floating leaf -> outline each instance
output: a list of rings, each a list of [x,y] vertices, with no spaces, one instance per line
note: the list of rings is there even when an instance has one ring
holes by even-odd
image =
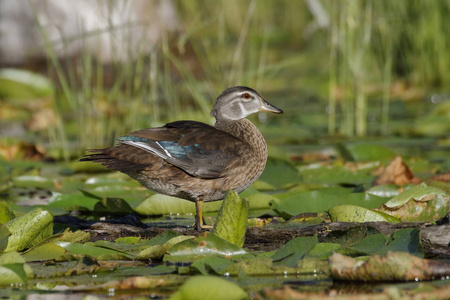
[[[80,193],[74,194],[63,194],[55,193],[47,206],[54,208],[63,208],[67,210],[72,210],[78,207],[83,207],[91,211],[94,209],[95,205],[99,200],[96,198],[89,197],[84,195]]]
[[[55,242],[55,244],[67,250],[72,254],[77,255],[75,254],[87,255],[96,258],[100,260],[111,260],[130,259],[134,258],[134,256],[124,252],[94,246],[87,244],[82,244],[66,242]]]
[[[310,165],[308,166],[301,167],[299,171],[302,176],[302,181],[307,183],[324,184],[360,184],[372,182],[375,177],[365,170],[360,171],[356,171],[349,168],[341,165],[323,166]]]
[[[348,161],[362,162],[373,161],[384,161],[393,159],[397,155],[393,151],[383,146],[369,143],[357,143],[353,144],[340,145],[339,149],[343,157]]]
[[[306,254],[314,248],[318,242],[317,236],[313,236],[311,237],[300,237],[293,239],[289,241],[281,248],[273,254],[272,258],[274,262],[276,261],[280,262],[289,267],[295,267],[299,264],[297,263],[306,256]]]
[[[328,210],[328,212],[332,221],[335,222],[383,222],[398,223],[401,221],[396,218],[385,213],[361,207],[354,205],[339,205],[341,206],[336,206]]]
[[[34,175],[21,175],[23,176],[19,176],[12,178],[12,179],[14,186],[19,187],[23,187],[28,188],[32,187],[44,189],[51,189],[55,188],[55,184],[53,180],[45,177]]]
[[[325,212],[331,208],[338,205],[359,205],[359,206],[371,209],[380,207],[387,199],[364,193],[352,193],[348,190],[343,188],[326,188],[315,191],[303,192],[293,194],[284,199],[283,200],[282,195],[277,195],[278,199],[271,201],[272,208],[284,218],[288,219],[296,215],[303,213],[312,213],[310,212],[320,213]]]
[[[235,191],[228,191],[218,215],[217,220],[214,226],[213,233],[222,238],[240,247],[242,247],[244,243],[247,221],[249,202],[245,199],[241,199]]]
[[[0,204],[0,224],[4,224],[10,221],[15,218],[15,215],[13,211],[7,203],[3,201],[1,201]]]
[[[26,252],[22,255],[24,259],[28,262],[35,261],[56,260],[60,260],[62,258],[61,257],[65,255],[67,251],[62,247],[53,243],[46,243],[30,249],[30,250]]]
[[[53,94],[53,85],[49,79],[42,75],[26,70],[7,68],[0,70],[0,98],[19,99],[27,99],[40,98],[50,96]]]
[[[204,275],[207,275],[212,273],[215,274],[223,275],[227,269],[228,268],[235,263],[231,261],[228,259],[220,257],[204,257],[194,262],[194,263],[190,266],[196,269],[201,273]]]
[[[316,280],[321,279],[323,275],[326,277],[329,272],[328,267],[328,262],[314,258],[304,258],[298,261],[297,265],[293,267],[286,266],[285,264],[275,263],[270,257],[258,257],[256,258],[244,259],[232,265],[226,269],[226,274],[233,276],[238,276],[244,273],[250,276],[259,276],[294,275],[298,276],[300,274],[314,274],[316,275],[321,274],[322,276],[316,278]]]
[[[264,171],[260,176],[259,180],[269,183],[277,188],[281,188],[287,185],[294,184],[300,181],[301,178],[297,170],[293,165],[289,163],[284,160],[268,159]]]
[[[9,238],[7,249],[4,251],[13,251],[11,250],[21,251],[37,243],[48,236],[52,235],[53,231],[53,216],[47,211],[40,208],[37,208],[25,214],[6,223],[5,225],[12,234]]]
[[[168,249],[172,248],[175,245],[184,241],[194,239],[194,236],[181,236],[181,235],[172,238],[165,243],[163,244],[157,244],[151,245],[142,249],[136,256],[135,259],[138,260],[143,260],[154,259],[161,260],[166,253]]]
[[[134,211],[127,202],[120,198],[106,198],[101,200],[96,203],[93,210],[96,212],[107,213],[121,213],[125,214],[134,213]]]
[[[437,196],[448,197],[445,192],[435,187],[429,186],[428,187],[425,183],[421,183],[421,184],[410,188],[401,193],[385,203],[385,206],[391,208],[396,208],[401,206],[405,204],[412,199],[416,201],[428,201],[433,199]]]
[[[330,259],[331,272],[334,278],[341,280],[376,281],[407,281],[428,280],[441,277],[450,274],[450,265],[443,262],[422,259],[405,252],[390,252],[385,256],[380,256],[376,255],[372,256],[365,262],[337,253],[333,254]]]
[[[238,300],[249,299],[249,295],[236,284],[228,280],[213,276],[194,276],[186,281],[180,288],[180,289],[169,298],[171,300],[194,300],[198,299],[207,300]]]
[[[398,195],[399,193],[399,187],[393,184],[384,184],[382,185],[378,185],[371,188],[366,191],[368,193],[376,196],[388,198],[391,198]]]
[[[398,230],[389,236],[386,236],[382,234],[377,234],[369,235],[357,244],[350,248],[364,254],[377,254],[384,255],[391,251],[407,252],[418,257],[424,257],[424,252],[421,243],[420,234],[420,230],[413,228],[407,228]]]
[[[164,257],[164,261],[175,262],[192,262],[200,258],[207,256],[214,256],[223,257],[231,259],[239,259],[253,257],[243,249],[219,237],[212,233],[203,233],[193,239],[189,239],[176,244],[169,249]]]
[[[22,284],[27,282],[27,278],[31,278],[33,275],[33,271],[29,266],[25,264],[25,260],[21,256],[21,255],[14,251],[13,251],[0,255],[0,285]]]

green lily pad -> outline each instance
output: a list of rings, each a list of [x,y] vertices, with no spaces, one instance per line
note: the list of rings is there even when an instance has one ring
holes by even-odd
[[[101,247],[97,247],[89,244],[84,244],[57,241],[55,244],[65,249],[74,255],[87,255],[96,258],[100,260],[111,260],[130,259],[134,258],[134,256],[124,252],[105,248]]]
[[[293,165],[289,163],[284,160],[272,159],[268,159],[265,169],[258,180],[269,183],[277,188],[282,188],[288,185],[295,184],[301,180],[299,173]]]
[[[222,238],[240,247],[242,247],[244,243],[249,205],[248,201],[239,197],[235,191],[228,191],[218,215],[217,220],[214,226],[213,233]]]
[[[296,267],[301,259],[302,259],[317,245],[318,241],[317,236],[310,237],[300,237],[290,240],[286,244],[273,254],[272,259],[275,262],[280,262],[285,265],[289,267]]]
[[[1,203],[0,201],[0,224],[4,224],[10,221],[15,218],[15,215],[13,211],[10,207],[6,202],[2,201]]]
[[[341,153],[345,160],[350,161],[358,162],[377,161],[389,161],[393,159],[397,154],[390,149],[380,145],[369,143],[356,143],[352,144],[340,145],[339,149]]]
[[[396,218],[385,213],[369,209],[354,205],[339,205],[341,206],[336,206],[328,210],[328,212],[332,221],[335,222],[383,222],[398,223],[401,221]]]
[[[12,234],[9,238],[8,245],[5,251],[13,251],[11,250],[21,251],[34,245],[53,234],[53,216],[47,211],[40,208],[37,208],[25,214],[6,223],[5,225]]]
[[[369,235],[357,244],[350,248],[360,253],[385,255],[390,251],[407,252],[418,257],[424,257],[424,252],[421,245],[420,234],[420,230],[415,228],[407,228],[398,230],[389,236],[386,236],[382,234],[377,234]]]
[[[169,300],[195,300],[199,299],[206,300],[240,300],[249,299],[249,295],[235,283],[225,279],[214,276],[194,276],[186,281],[179,289],[179,290],[170,297]]]
[[[22,258],[20,254],[15,251],[13,251],[0,255],[0,285],[22,284],[27,283],[27,278],[33,278],[33,271],[25,262],[24,258]]]
[[[82,207],[91,211],[93,210],[95,206],[99,199],[95,197],[90,197],[85,195],[81,192],[74,194],[64,194],[54,193],[47,207],[54,208],[62,208],[68,210],[77,210],[78,207]]]
[[[220,257],[208,256],[210,257],[205,257],[198,260],[194,262],[191,266],[192,267],[196,269],[201,273],[204,275],[213,274],[223,275],[227,269],[228,268],[235,263],[226,258]]]
[[[96,212],[107,213],[118,213],[127,214],[134,213],[134,211],[131,207],[127,202],[120,198],[106,198],[96,202],[96,203],[93,210]]]
[[[56,260],[60,260],[68,252],[64,248],[60,246],[53,243],[46,243],[30,249],[30,250],[25,252],[22,256],[27,262],[35,261]]]
[[[400,194],[392,198],[392,199],[385,203],[385,206],[391,208],[396,208],[401,206],[408,202],[409,200],[413,199],[416,201],[427,201],[436,197],[448,197],[448,195],[443,191],[437,188],[432,186],[428,186],[424,183],[410,188],[406,190]]]
[[[53,86],[50,80],[44,76],[27,70],[7,68],[0,70],[0,98],[19,99],[29,99],[47,97],[53,95]]]
[[[192,262],[207,256],[211,256],[224,257],[230,259],[240,259],[254,257],[249,254],[243,249],[212,233],[203,233],[195,238],[186,240],[176,244],[169,249],[163,260],[170,262]]]
[[[377,210],[384,212],[397,218],[403,221],[419,222],[430,221],[435,221],[445,216],[448,212],[450,208],[450,195],[435,187],[426,185],[423,183],[407,190],[393,198],[382,207]]]
[[[151,259],[158,260],[162,260],[168,249],[172,248],[175,245],[184,241],[194,239],[194,236],[184,236],[180,235],[172,238],[163,244],[160,244],[150,245],[144,248],[136,255],[135,259],[138,260],[146,260]]]
[[[376,196],[388,198],[391,198],[398,195],[399,193],[399,187],[393,184],[387,184],[383,185],[378,185],[371,188],[366,191],[368,193]]]
[[[318,167],[314,165],[300,167],[299,171],[302,176],[302,181],[307,183],[324,184],[359,184],[368,183],[373,181],[375,177],[366,170],[359,171],[351,170],[350,168],[340,165],[322,166]]]
[[[29,188],[32,187],[44,189],[53,189],[55,188],[55,184],[53,179],[48,178],[36,175],[24,175],[20,176],[14,177],[12,179],[14,186],[19,187]]]
[[[387,199],[369,194],[365,193],[351,193],[351,191],[343,188],[326,188],[321,190],[288,194],[286,198],[281,195],[276,195],[278,199],[271,201],[272,209],[281,215],[285,220],[302,213],[320,213],[328,211],[331,208],[338,205],[358,205],[370,209],[379,208]]]

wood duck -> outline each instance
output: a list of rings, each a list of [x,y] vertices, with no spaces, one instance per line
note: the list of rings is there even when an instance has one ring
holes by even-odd
[[[203,203],[223,199],[228,190],[235,190],[238,194],[247,188],[258,179],[265,167],[268,154],[267,145],[262,135],[253,123],[245,118],[249,115],[261,111],[272,112],[280,115],[283,111],[267,102],[258,92],[248,87],[236,86],[227,89],[220,94],[211,112],[216,121],[214,126],[194,121],[178,121],[169,123],[162,127],[145,129],[133,132],[128,135],[118,138],[119,146],[103,149],[90,149],[95,153],[84,157],[80,161],[92,161],[101,164],[109,169],[125,173],[149,189],[159,193],[179,197],[196,203],[195,227],[200,230],[203,226],[202,211]]]

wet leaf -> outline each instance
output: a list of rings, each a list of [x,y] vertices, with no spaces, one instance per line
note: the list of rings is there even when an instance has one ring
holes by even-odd
[[[239,259],[253,257],[243,249],[219,237],[212,233],[202,233],[196,238],[186,240],[176,244],[169,249],[164,257],[164,261],[173,262],[192,262],[206,256],[213,256],[224,257],[230,259]]]
[[[8,229],[4,224],[0,224],[0,253],[4,251],[7,247],[9,238],[11,236],[11,232]]]
[[[391,198],[398,195],[399,193],[399,187],[393,184],[384,184],[382,185],[378,185],[371,188],[367,190],[367,193],[380,197]]]
[[[270,276],[283,275],[316,274],[321,274],[323,276],[327,276],[329,272],[328,269],[328,262],[311,257],[300,259],[294,267],[290,267],[283,264],[273,262],[272,258],[264,257],[256,257],[258,258],[245,259],[234,264],[227,268],[225,274],[228,274],[232,276],[238,276],[243,273],[250,276]]]
[[[28,251],[26,252],[21,256],[28,262],[35,261],[56,260],[60,260],[64,254],[65,256],[67,251],[62,247],[53,243],[46,243],[32,248]]]
[[[172,248],[175,245],[184,241],[194,239],[194,236],[181,236],[181,235],[172,238],[166,242],[162,244],[157,244],[151,245],[142,249],[136,256],[135,259],[138,260],[146,260],[151,259],[158,260],[162,260],[168,249]]]
[[[55,242],[55,244],[65,249],[74,255],[87,255],[96,258],[100,260],[111,260],[130,259],[134,258],[134,256],[124,252],[94,246],[87,244],[82,244],[66,242]]]
[[[93,210],[96,212],[107,213],[120,213],[125,214],[134,213],[134,211],[127,202],[120,198],[106,198],[96,202],[96,203]]]
[[[34,245],[41,241],[43,239],[53,234],[53,216],[47,211],[40,208],[37,208],[25,214],[6,223],[5,225],[12,234],[9,238],[7,249],[4,251],[13,251],[11,250],[21,251]]]
[[[10,207],[6,202],[2,201],[1,203],[0,201],[0,224],[4,224],[10,221],[15,218],[15,215],[13,211]]]
[[[12,178],[12,179],[14,186],[19,187],[23,187],[27,188],[34,187],[44,189],[51,189],[55,188],[55,184],[53,180],[49,178],[44,177],[35,175],[21,175],[23,176],[19,176]]]
[[[372,210],[361,207],[354,205],[339,205],[341,206],[336,206],[330,209],[328,212],[332,221],[335,222],[383,222],[398,223],[401,221],[396,218],[385,213]]]
[[[171,300],[195,300],[199,299],[208,300],[236,300],[249,299],[249,295],[236,284],[228,280],[213,276],[194,276],[186,281],[180,288],[180,289],[169,298]]]
[[[391,251],[398,251],[407,252],[418,257],[424,257],[424,252],[421,245],[420,234],[420,230],[412,228],[407,228],[405,229],[401,229],[388,236],[381,234],[374,234],[368,236],[350,249],[352,249],[365,254],[377,254],[384,255]]]
[[[27,282],[27,278],[33,277],[33,272],[30,267],[25,264],[25,260],[15,251],[12,251],[7,253],[0,255],[0,285],[22,284]]]
[[[369,143],[357,143],[353,144],[340,145],[339,149],[341,153],[345,160],[350,161],[360,162],[373,161],[384,161],[389,160],[394,158],[396,154],[391,150],[383,146]]]
[[[450,197],[448,194],[437,188],[432,186],[428,186],[423,183],[421,185],[412,187],[393,198],[382,207],[377,210],[394,216],[403,221],[411,221],[415,222],[420,221],[435,221],[445,216],[448,212],[450,208]]]
[[[284,200],[281,195],[277,195],[277,199],[271,202],[273,209],[285,219],[289,219],[293,216],[303,213],[320,213],[325,212],[331,208],[338,205],[358,205],[370,209],[379,208],[387,199],[364,193],[351,193],[351,191],[343,188],[326,188],[314,191],[296,193],[293,195],[289,195]]]
[[[269,183],[277,188],[282,188],[288,185],[293,184],[299,182],[301,178],[296,168],[291,164],[283,160],[272,159],[268,159],[264,171],[260,176],[259,180]]]
[[[286,244],[273,254],[272,259],[275,262],[280,262],[285,265],[289,267],[297,267],[299,260],[303,259],[317,244],[318,242],[317,236],[313,236],[311,237],[300,237],[290,240]]]
[[[0,70],[0,98],[19,99],[27,99],[40,98],[50,96],[53,94],[53,85],[49,79],[39,74],[25,70],[19,69],[8,68]]]
[[[248,199],[241,199],[235,191],[228,191],[224,200],[213,229],[213,233],[222,238],[240,247],[242,247],[244,243],[249,205]]]
[[[412,199],[416,201],[428,201],[434,199],[434,197],[439,196],[444,197],[448,197],[445,192],[435,187],[428,186],[424,183],[410,188],[401,193],[385,203],[385,206],[391,208],[396,208],[401,206],[405,204]]]
[[[360,184],[372,182],[375,177],[365,170],[357,171],[351,169],[345,166],[339,165],[324,166],[308,165],[300,168],[300,173],[302,176],[302,180],[303,182],[319,184]]]
[[[443,262],[434,262],[426,259],[422,259],[405,252],[390,252],[385,256],[379,256],[377,255],[371,256],[366,262],[336,253],[330,257],[331,272],[334,278],[341,280],[376,281],[406,281],[429,280],[435,278],[440,278],[446,274],[450,274],[450,263],[446,268],[442,268]]]
[[[67,210],[77,210],[76,207],[82,207],[87,209],[91,211],[93,210],[97,202],[99,201],[98,198],[88,197],[80,192],[76,194],[64,194],[54,193],[53,196],[48,205],[49,207],[58,208],[63,208]]]
[[[227,269],[228,268],[235,263],[231,261],[228,259],[220,257],[204,257],[194,262],[191,266],[192,267],[196,269],[203,275],[213,274],[223,275]]]
[[[306,257],[313,257],[319,259],[325,259],[332,255],[333,253],[339,249],[340,249],[341,245],[336,243],[317,243],[309,252]]]

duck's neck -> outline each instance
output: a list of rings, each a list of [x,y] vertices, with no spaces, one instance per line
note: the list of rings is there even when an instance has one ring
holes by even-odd
[[[245,118],[237,121],[225,121],[217,120],[214,127],[218,129],[234,136],[244,142],[248,144],[263,157],[267,157],[267,146],[265,141],[262,135],[255,125],[250,121]]]

